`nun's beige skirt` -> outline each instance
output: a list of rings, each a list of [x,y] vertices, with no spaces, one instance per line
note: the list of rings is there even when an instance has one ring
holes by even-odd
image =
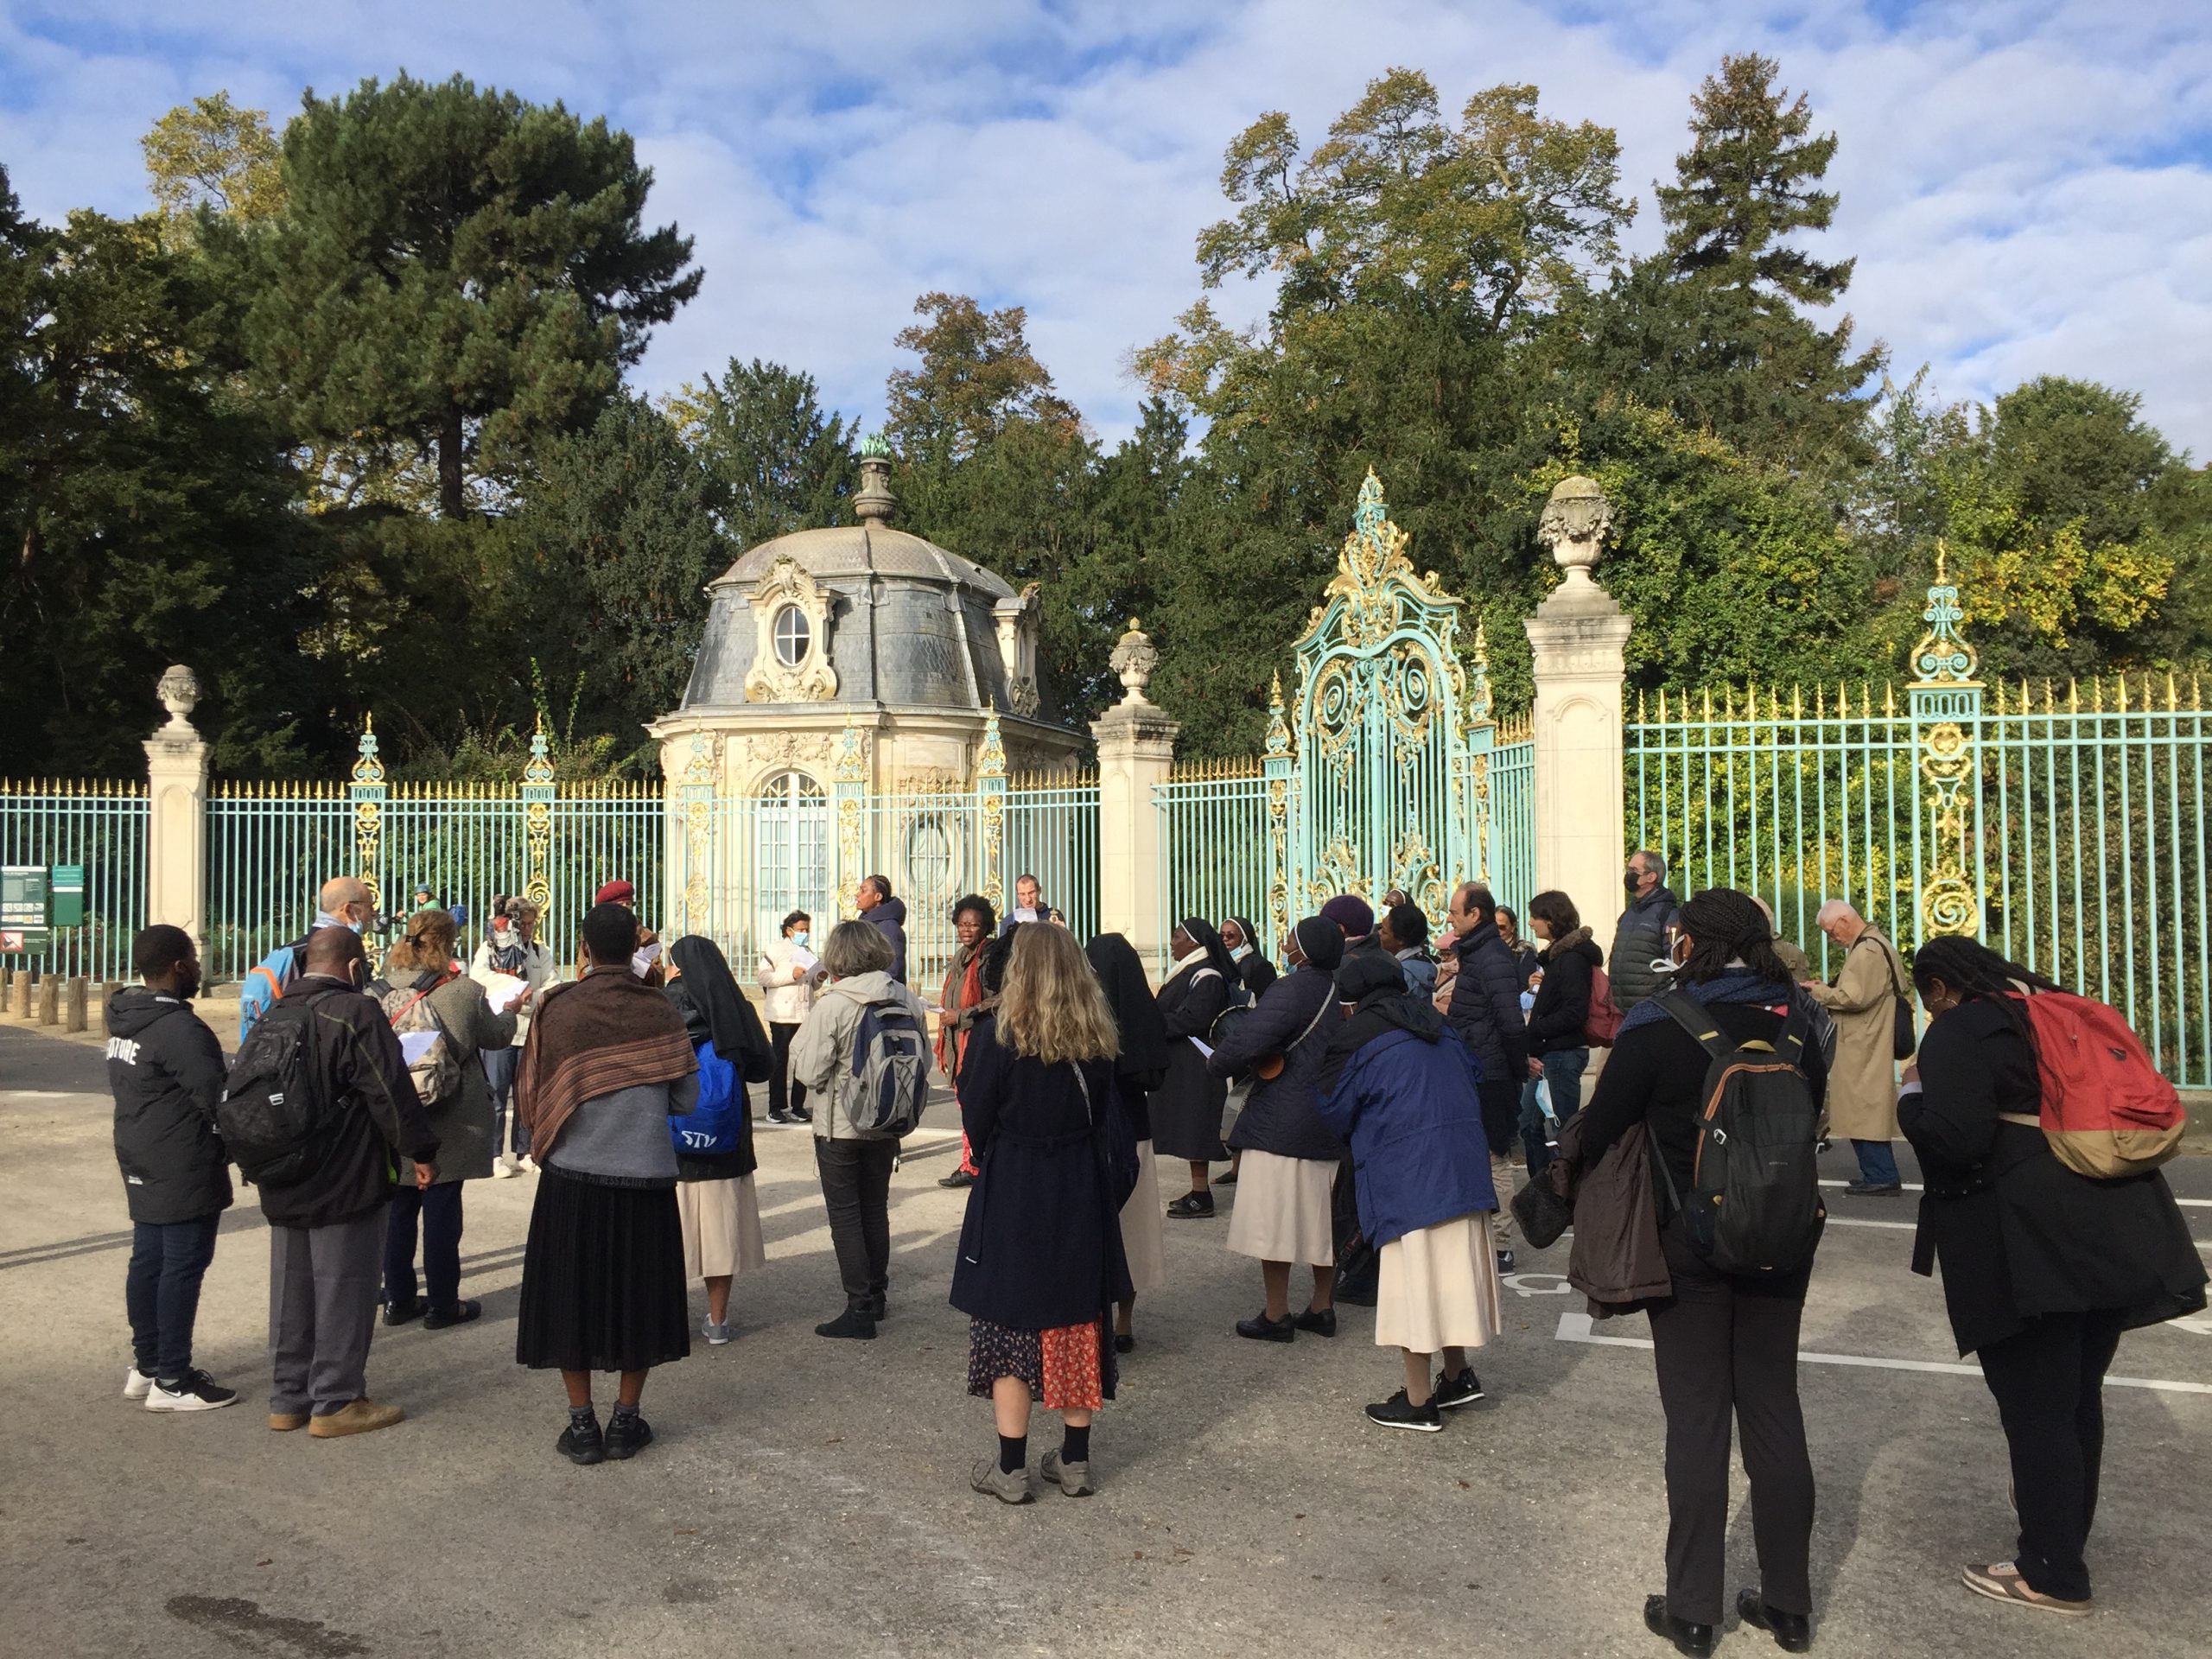
[[[1490,1213],[1478,1211],[1424,1228],[1384,1244],[1380,1250],[1376,1330],[1376,1345],[1398,1347],[1417,1353],[1433,1354],[1446,1347],[1479,1348],[1501,1332],[1501,1291],[1489,1229]]]
[[[1249,1148],[1243,1153],[1226,1243],[1230,1250],[1262,1261],[1325,1267],[1333,1264],[1332,1190],[1339,1162],[1293,1158]]]
[[[686,1281],[735,1275],[766,1267],[765,1246],[754,1179],[751,1174],[733,1179],[679,1182],[676,1190],[682,1228]]]
[[[1139,1172],[1137,1185],[1120,1212],[1121,1231],[1134,1293],[1161,1287],[1166,1282],[1163,1209],[1157,1191],[1154,1144],[1147,1139],[1136,1142]]]

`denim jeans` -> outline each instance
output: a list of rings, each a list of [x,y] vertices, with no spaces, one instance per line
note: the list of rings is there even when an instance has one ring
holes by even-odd
[[[1541,1055],[1545,1082],[1548,1084],[1553,1115],[1562,1127],[1579,1113],[1582,1080],[1589,1058],[1588,1049],[1576,1048]],[[1521,1096],[1520,1128],[1531,1178],[1543,1172],[1553,1160],[1552,1150],[1545,1144],[1546,1128],[1537,1098],[1538,1078],[1527,1078],[1523,1084]]]
[[[131,1327],[136,1368],[144,1376],[174,1382],[191,1369],[193,1338],[202,1281],[215,1249],[219,1215],[213,1214],[175,1224],[134,1223],[132,1250],[126,1275],[126,1310]]]
[[[422,1281],[429,1308],[442,1313],[451,1311],[459,1300],[460,1267],[459,1253],[463,1228],[462,1182],[454,1181],[423,1188],[404,1185],[396,1188],[387,1212],[384,1255],[384,1292],[385,1302],[404,1305],[416,1301],[417,1280],[414,1264],[419,1215],[423,1265]]]
[[[491,1094],[494,1120],[492,1146],[495,1158],[506,1151],[506,1132],[514,1081],[522,1050],[518,1046],[502,1049],[485,1049],[480,1054]],[[529,1153],[529,1136],[518,1115],[514,1118],[514,1153],[518,1156]]]
[[[1901,1179],[1891,1143],[1887,1141],[1853,1140],[1851,1143],[1858,1160],[1862,1179],[1868,1183],[1883,1185],[1897,1184]]]

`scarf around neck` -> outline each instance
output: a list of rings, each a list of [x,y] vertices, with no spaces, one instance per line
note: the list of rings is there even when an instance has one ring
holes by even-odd
[[[1765,979],[1748,969],[1727,970],[1711,980],[1676,987],[1701,1005],[1789,1005],[1796,994],[1790,987],[1780,982]],[[1623,1020],[1623,1033],[1644,1026],[1670,1021],[1671,1017],[1654,997],[1637,1004]]]

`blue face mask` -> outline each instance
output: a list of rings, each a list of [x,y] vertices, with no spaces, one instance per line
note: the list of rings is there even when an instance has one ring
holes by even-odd
[[[791,942],[796,946],[803,948],[808,945],[810,932],[805,929],[801,929],[791,935]]]
[[[1252,947],[1248,944],[1240,946],[1230,952],[1232,960],[1242,961],[1251,954]]]

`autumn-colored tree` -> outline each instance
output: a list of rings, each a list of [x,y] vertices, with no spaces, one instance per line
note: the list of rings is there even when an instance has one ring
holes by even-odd
[[[888,435],[910,464],[963,461],[1018,421],[1043,423],[1072,435],[1081,424],[1074,407],[1058,395],[1050,375],[1026,340],[1027,310],[1018,306],[988,311],[970,296],[930,291],[915,301],[914,311],[929,321],[910,326],[896,335],[895,345],[920,356],[918,366],[893,370],[887,379]]]
[[[238,107],[226,91],[173,108],[157,120],[141,142],[156,211],[173,232],[189,236],[193,218],[201,207],[245,224],[271,219],[283,207],[284,192],[280,146],[264,111]]]

